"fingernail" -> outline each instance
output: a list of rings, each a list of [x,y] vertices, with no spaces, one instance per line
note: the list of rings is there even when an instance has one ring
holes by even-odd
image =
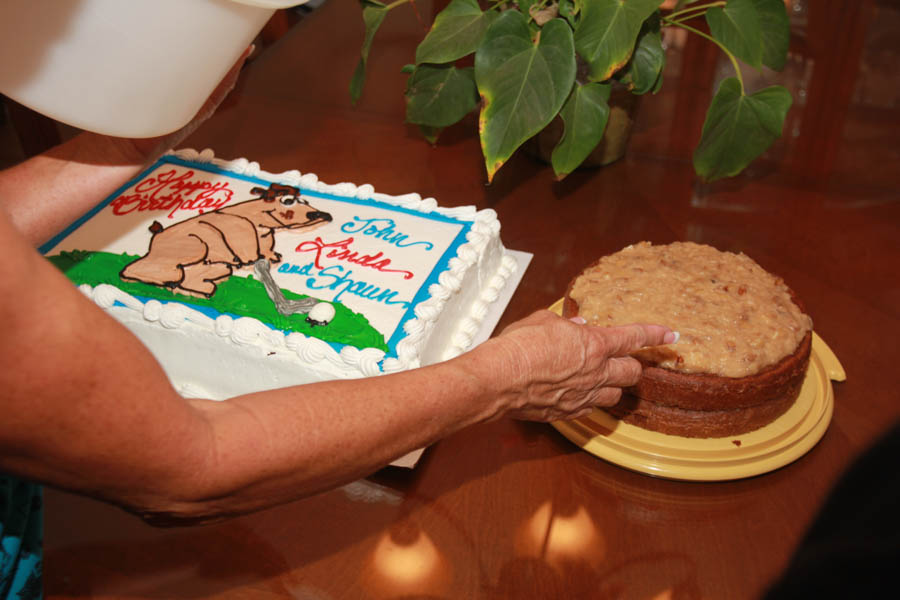
[[[579,316],[574,316],[576,317],[571,317],[569,320],[577,324],[578,324],[582,325],[587,323],[587,321],[583,318]]]
[[[666,333],[663,340],[665,344],[672,344],[677,343],[680,338],[680,333],[676,331]]]

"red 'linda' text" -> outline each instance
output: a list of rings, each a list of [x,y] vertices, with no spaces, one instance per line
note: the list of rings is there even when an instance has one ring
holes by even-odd
[[[411,271],[400,269],[393,269],[388,267],[392,262],[390,258],[383,257],[383,253],[379,250],[375,255],[360,254],[356,251],[349,249],[355,239],[351,237],[337,242],[327,243],[317,236],[315,240],[302,242],[296,248],[296,252],[315,252],[315,267],[321,269],[323,267],[320,261],[324,253],[325,258],[344,261],[386,273],[399,273],[406,279],[411,279],[414,275]]]

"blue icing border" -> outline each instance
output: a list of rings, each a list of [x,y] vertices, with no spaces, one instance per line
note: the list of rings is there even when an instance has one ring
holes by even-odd
[[[396,346],[407,334],[403,326],[415,317],[415,307],[430,297],[429,287],[438,282],[440,274],[449,270],[449,262],[457,253],[459,247],[466,243],[466,236],[471,229],[473,222],[458,219],[433,212],[425,212],[407,208],[372,199],[366,200],[313,190],[299,185],[302,194],[359,205],[372,206],[385,210],[408,214],[435,221],[460,225],[460,231],[439,259],[414,296],[410,306],[402,317],[387,341],[389,351],[385,354],[385,358],[397,358]],[[275,181],[256,176],[239,173],[216,165],[210,162],[196,162],[169,154],[162,157],[123,185],[101,202],[39,248],[42,254],[49,253],[66,238],[139,181],[164,164],[171,164],[222,175],[252,183],[267,184]],[[179,302],[214,319],[219,315],[227,315],[236,318],[240,316],[221,312],[211,308],[194,305],[188,302]],[[338,352],[348,344],[326,342]],[[281,331],[271,324],[259,321],[271,329]],[[140,299],[146,304],[146,298]]]

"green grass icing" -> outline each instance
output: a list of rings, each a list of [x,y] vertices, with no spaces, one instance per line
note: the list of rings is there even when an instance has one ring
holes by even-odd
[[[104,283],[113,285],[134,296],[156,299],[162,302],[177,302],[233,315],[251,317],[284,332],[296,332],[331,343],[351,345],[360,348],[377,348],[387,352],[388,348],[383,335],[370,325],[364,316],[351,310],[339,303],[334,303],[335,313],[334,319],[326,326],[313,326],[306,321],[306,315],[280,315],[269,298],[263,285],[254,277],[230,277],[218,283],[217,290],[211,299],[189,297],[174,293],[170,289],[142,283],[124,281],[119,278],[119,274],[126,265],[139,257],[135,255],[76,250],[47,257],[50,261],[77,285],[86,284],[93,286]],[[282,290],[286,298],[296,300],[306,297],[287,290]]]

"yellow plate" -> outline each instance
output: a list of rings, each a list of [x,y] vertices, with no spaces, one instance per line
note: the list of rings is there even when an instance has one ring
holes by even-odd
[[[575,420],[554,422],[553,426],[567,438],[591,454],[627,469],[663,478],[693,481],[720,481],[746,478],[775,470],[792,462],[807,453],[823,436],[832,418],[834,399],[831,380],[842,381],[847,377],[832,350],[813,332],[810,363],[799,397],[792,407],[777,420],[758,430],[745,434],[723,438],[696,439],[664,434],[643,429],[620,421],[600,410],[594,411],[590,416]],[[549,309],[561,315],[562,299]]]

